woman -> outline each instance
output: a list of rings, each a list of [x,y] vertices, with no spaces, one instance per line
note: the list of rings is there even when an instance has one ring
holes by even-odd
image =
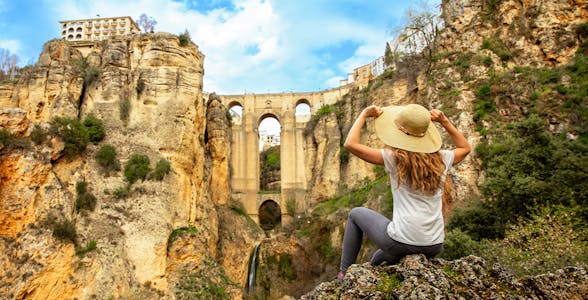
[[[429,258],[436,256],[443,250],[444,230],[442,211],[442,197],[445,178],[450,167],[462,161],[470,151],[470,147],[464,136],[458,131],[440,110],[429,111],[416,103],[404,106],[391,106],[382,108],[372,105],[363,110],[352,126],[346,139],[344,146],[348,151],[365,161],[379,165],[384,165],[386,171],[389,175],[393,197],[393,213],[392,221],[375,211],[362,207],[353,208],[349,214],[343,240],[343,248],[340,269],[337,278],[342,279],[348,267],[356,261],[364,232],[379,249],[372,255],[371,264],[376,265],[386,262],[392,264],[396,263],[403,257],[410,254],[423,254]],[[383,149],[375,149],[360,143],[360,132],[366,120],[371,117],[375,118],[376,135],[387,147]],[[446,130],[456,147],[453,151],[440,150],[442,142],[440,134],[433,122],[437,122]]]

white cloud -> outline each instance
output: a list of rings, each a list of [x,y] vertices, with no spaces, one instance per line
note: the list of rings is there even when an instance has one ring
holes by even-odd
[[[18,55],[22,47],[21,46],[21,42],[17,40],[0,40],[0,48],[7,49],[12,54]]]
[[[227,93],[260,92],[279,92],[292,89],[296,91],[313,90],[337,86],[339,80],[346,77],[353,69],[365,64],[383,54],[386,38],[386,27],[372,22],[368,19],[351,18],[362,11],[347,12],[343,10],[348,6],[371,8],[371,11],[384,15],[380,8],[389,7],[391,11],[384,16],[391,18],[403,10],[398,3],[387,0],[370,2],[356,1],[320,1],[310,0],[288,1],[254,0],[233,0],[233,7],[226,9],[218,8],[205,13],[189,9],[191,3],[197,7],[197,3],[186,0],[181,2],[157,0],[121,1],[109,0],[86,2],[70,0],[55,2],[49,5],[61,20],[93,17],[97,14],[104,16],[130,16],[135,19],[143,12],[157,20],[156,31],[164,31],[176,34],[188,30],[192,39],[205,56],[204,90],[208,92]],[[333,46],[350,41],[359,47],[348,58],[333,65],[327,65],[325,59],[332,55],[321,57],[317,53]]]

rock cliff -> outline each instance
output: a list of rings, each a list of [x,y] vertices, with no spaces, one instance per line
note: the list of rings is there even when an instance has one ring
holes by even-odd
[[[219,236],[223,227],[217,208],[228,203],[228,157],[226,112],[213,100],[203,104],[202,90],[203,56],[195,45],[180,46],[177,35],[159,33],[116,38],[94,44],[86,57],[65,41],[55,40],[46,44],[36,66],[27,71],[16,84],[3,86],[0,101],[1,124],[18,142],[2,146],[0,158],[2,177],[0,184],[0,235],[2,287],[0,297],[10,299],[60,299],[139,296],[145,300],[174,295],[180,283],[199,269],[205,269],[203,261],[212,261],[228,267],[231,280],[240,284],[245,281],[247,261],[236,261],[222,253],[233,254],[235,245],[227,246],[221,240],[233,235]],[[29,137],[37,125],[48,130],[54,117],[63,117],[82,120],[88,116],[94,116],[103,122],[106,136],[99,144],[89,144],[85,152],[75,157],[64,156],[62,141],[54,136],[39,145],[23,138]],[[152,169],[158,160],[168,160],[172,171],[160,181],[150,179],[130,184],[125,180],[124,169],[107,175],[96,161],[96,154],[103,145],[113,145],[121,167],[135,154],[147,155]],[[78,236],[75,244],[58,240],[47,226],[47,219],[54,218],[72,223]],[[97,198],[96,208],[90,212],[76,209],[76,186],[77,182],[87,182],[89,192]],[[243,230],[240,247],[254,247],[254,231]],[[77,256],[75,251],[95,242],[95,250]],[[222,213],[225,219],[244,217],[232,213]],[[232,288],[238,296],[241,289]]]

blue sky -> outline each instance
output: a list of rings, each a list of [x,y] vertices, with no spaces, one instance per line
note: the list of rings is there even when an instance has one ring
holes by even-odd
[[[156,0],[138,0],[134,1],[112,0],[91,1],[71,0],[52,1],[38,0],[0,0],[0,47],[8,50],[19,57],[21,64],[36,62],[45,42],[60,37],[59,21],[89,18],[99,15],[103,17],[128,16],[136,20],[143,12],[156,20],[155,30],[177,34],[188,30],[192,39],[205,56],[204,91],[223,94],[299,92],[317,91],[335,87],[355,68],[368,63],[383,55],[386,41],[392,39],[390,29],[399,26],[407,8],[415,8],[420,1],[392,0],[215,0],[207,1],[185,0],[170,1]],[[441,0],[426,0],[437,5]]]

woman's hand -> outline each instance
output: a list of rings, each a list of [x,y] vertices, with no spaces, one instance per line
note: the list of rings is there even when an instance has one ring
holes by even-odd
[[[373,105],[366,107],[362,112],[363,116],[367,118],[372,117],[376,117],[380,116],[383,112],[381,108],[380,107],[375,105]]]
[[[434,109],[430,111],[430,113],[431,121],[440,123],[441,124],[445,123],[449,120],[448,119],[444,114],[443,112],[437,109]]]

